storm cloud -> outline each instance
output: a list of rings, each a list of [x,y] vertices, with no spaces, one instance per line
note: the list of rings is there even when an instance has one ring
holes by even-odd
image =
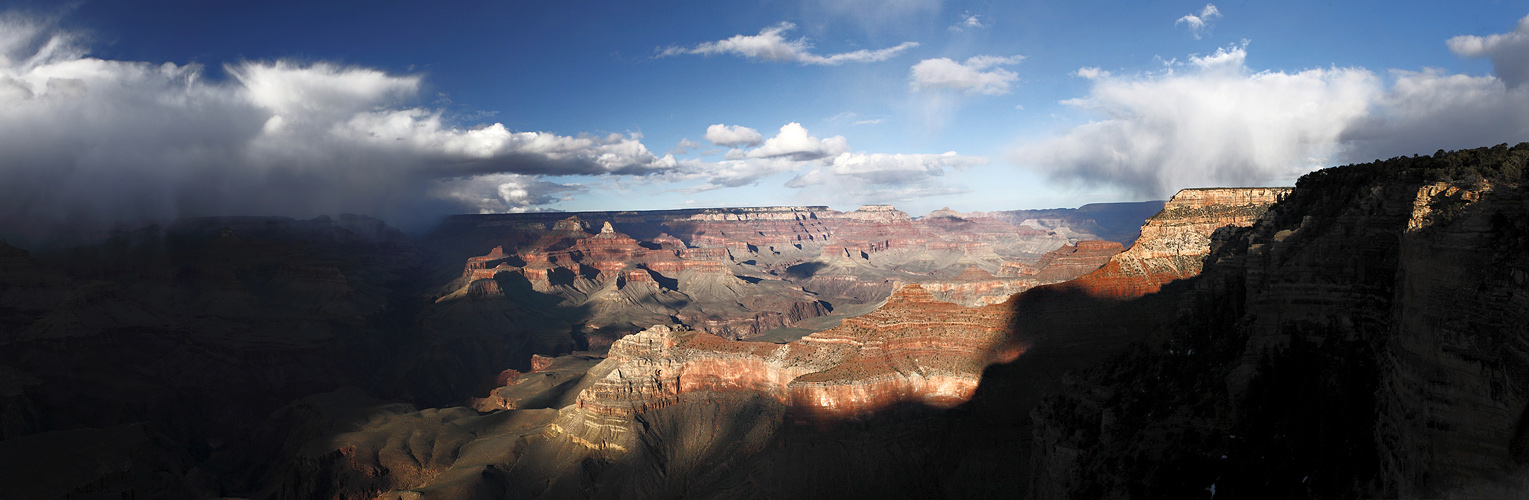
[[[223,66],[227,78],[212,80],[202,65],[108,60],[90,57],[80,37],[35,19],[8,14],[0,22],[0,126],[0,236],[22,245],[65,244],[108,229],[129,228],[179,217],[235,214],[306,216],[343,212],[370,214],[403,226],[419,226],[451,211],[518,211],[556,197],[534,193],[570,193],[580,189],[525,176],[602,175],[646,175],[675,167],[675,159],[650,153],[637,134],[565,135],[510,130],[498,123],[469,129],[451,125],[441,110],[409,105],[420,93],[421,77],[322,62],[250,61]],[[494,178],[510,185],[498,206],[473,195]],[[501,175],[473,183],[475,177]]]
[[[1021,144],[1011,151],[1010,160],[1061,181],[1119,188],[1145,198],[1162,198],[1184,187],[1289,184],[1301,175],[1321,167],[1408,155],[1529,140],[1529,86],[1512,86],[1522,56],[1510,65],[1495,68],[1500,75],[1471,76],[1430,69],[1415,71],[1392,70],[1385,77],[1365,68],[1318,68],[1295,72],[1251,70],[1246,63],[1246,43],[1172,64],[1160,72],[1120,77],[1094,68],[1083,68],[1077,73],[1093,82],[1089,95],[1064,102],[1097,117],[1093,120],[1046,139]],[[1474,40],[1497,62],[1510,50],[1529,56],[1502,36],[1457,38],[1449,44],[1463,55],[1478,55],[1461,47]],[[1521,20],[1514,37],[1529,23]]]

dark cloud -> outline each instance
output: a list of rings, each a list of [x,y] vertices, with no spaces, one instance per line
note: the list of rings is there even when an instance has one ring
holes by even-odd
[[[1529,87],[1512,88],[1498,77],[1447,74],[1440,70],[1393,71],[1391,85],[1365,68],[1327,68],[1293,72],[1271,71],[1254,72],[1245,66],[1246,47],[1231,47],[1155,74],[1121,77],[1085,68],[1078,73],[1095,82],[1088,97],[1064,101],[1102,117],[1052,138],[1019,146],[1010,155],[1015,162],[1048,174],[1052,179],[1123,188],[1143,197],[1164,197],[1183,187],[1292,184],[1298,176],[1320,167],[1405,155],[1529,140]]]
[[[228,81],[208,81],[201,66],[106,60],[89,57],[75,36],[23,16],[0,16],[0,236],[23,245],[65,244],[107,229],[130,227],[179,217],[234,214],[308,216],[341,212],[370,214],[403,226],[420,226],[449,211],[485,208],[446,188],[479,186],[462,179],[497,174],[513,175],[498,181],[523,184],[524,196],[500,197],[506,211],[557,201],[581,188],[531,179],[524,176],[607,175],[646,175],[676,166],[673,157],[660,157],[647,150],[637,134],[563,136],[542,132],[514,132],[499,124],[467,129],[447,125],[440,110],[408,106],[420,91],[421,77],[325,63],[247,62],[225,66]]]

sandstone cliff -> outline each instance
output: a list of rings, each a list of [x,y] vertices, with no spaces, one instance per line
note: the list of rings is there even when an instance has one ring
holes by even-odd
[[[1164,206],[1162,211],[1148,219],[1141,229],[1140,236],[1130,248],[1113,258],[1099,270],[1083,276],[1076,284],[1087,287],[1094,295],[1133,298],[1158,291],[1166,283],[1198,276],[1202,269],[1202,263],[1216,245],[1215,239],[1219,230],[1223,235],[1230,228],[1250,226],[1276,202],[1290,192],[1290,188],[1217,188],[1213,189],[1185,189],[1174,195]]]

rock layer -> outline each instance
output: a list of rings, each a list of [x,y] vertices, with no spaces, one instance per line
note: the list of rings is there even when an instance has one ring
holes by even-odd
[[[1227,497],[1264,496],[1422,498],[1518,498],[1529,492],[1529,463],[1524,432],[1529,398],[1522,382],[1529,378],[1529,286],[1524,278],[1529,264],[1529,200],[1521,170],[1529,159],[1529,143],[1325,169],[1303,177],[1295,190],[1246,230],[1224,232],[1177,320],[1158,334],[1161,341],[1126,353],[1075,379],[1069,388],[1036,410],[1036,497],[1061,498],[1085,494],[1102,498],[1149,490],[1168,497],[1199,495],[1212,485]],[[1137,459],[1145,452],[1155,456],[1150,467]]]
[[[1113,258],[1099,270],[1086,275],[1075,283],[1090,290],[1094,295],[1121,298],[1132,298],[1155,292],[1169,282],[1191,278],[1200,274],[1204,260],[1217,246],[1218,233],[1225,235],[1230,229],[1250,226],[1274,204],[1290,192],[1290,188],[1213,188],[1209,189],[1185,189],[1174,195],[1164,206],[1162,211],[1148,219],[1141,229],[1140,236],[1130,248]]]
[[[1007,338],[1007,308],[1001,305],[968,308],[937,300],[915,283],[897,290],[883,307],[863,316],[846,319],[840,326],[812,334],[789,344],[733,342],[708,334],[660,325],[619,341],[610,350],[610,363],[617,364],[611,374],[580,395],[578,407],[599,414],[629,417],[647,410],[669,406],[691,392],[745,392],[764,395],[786,405],[796,416],[825,418],[862,415],[897,404],[918,403],[942,409],[967,400],[974,391],[983,368],[992,363],[1012,360],[1023,352],[1023,347]]]

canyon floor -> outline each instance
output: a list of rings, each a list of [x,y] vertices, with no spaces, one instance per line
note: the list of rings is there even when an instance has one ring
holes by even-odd
[[[366,216],[193,218],[113,235],[91,245],[40,252],[0,247],[0,498],[902,498],[1523,497],[1529,490],[1529,195],[1521,184],[1529,143],[1330,168],[1307,175],[1293,188],[1187,188],[1165,202],[1100,204],[1071,209],[961,213],[945,208],[917,218],[882,204],[842,213],[822,206],[452,216],[427,235],[410,236]]]

